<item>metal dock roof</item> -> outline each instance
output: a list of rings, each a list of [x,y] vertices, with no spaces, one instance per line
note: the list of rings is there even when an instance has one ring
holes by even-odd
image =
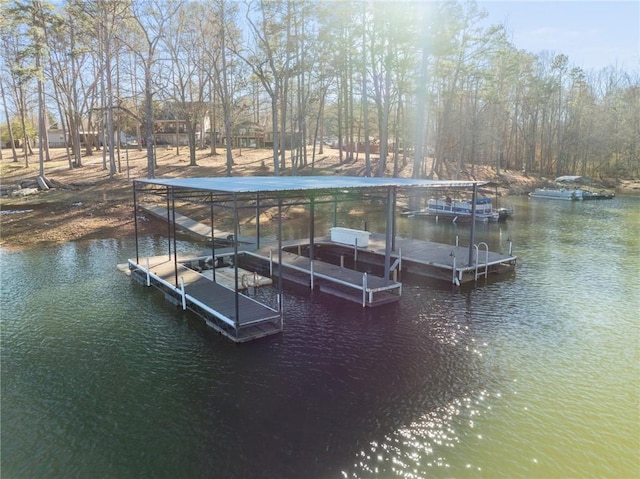
[[[145,184],[229,194],[237,193],[286,192],[312,190],[331,190],[342,189],[395,187],[404,188],[471,187],[475,184],[484,185],[487,181],[464,181],[374,177],[329,176],[248,176],[246,177],[206,177],[184,178],[140,179],[134,181]]]

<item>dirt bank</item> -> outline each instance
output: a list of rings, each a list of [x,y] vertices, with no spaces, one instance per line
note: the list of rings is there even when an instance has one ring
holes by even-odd
[[[123,152],[120,159],[121,172],[111,178],[104,168],[101,152],[94,156],[83,158],[84,166],[69,171],[65,150],[54,150],[52,160],[45,163],[45,175],[57,187],[22,197],[4,197],[0,199],[0,247],[13,250],[25,249],[46,244],[89,239],[122,237],[134,235],[134,225],[131,178],[146,178],[146,153],[131,149],[127,155]],[[173,177],[226,176],[226,160],[223,154],[211,156],[208,151],[199,152],[196,167],[189,166],[187,150],[183,149],[178,156],[174,149],[158,150],[156,177]],[[548,180],[526,176],[508,170],[497,176],[490,167],[477,168],[473,179],[467,172],[459,179],[489,180],[497,183],[501,194],[525,194]],[[272,175],[271,150],[234,150],[234,176]],[[10,157],[10,150],[3,150],[3,158],[0,162],[0,184],[5,191],[16,188],[22,181],[35,179],[38,175],[37,157],[30,157],[30,166],[26,168],[23,160],[15,164]],[[337,149],[326,149],[323,155],[317,155],[313,174],[362,176],[365,162],[362,158],[351,164],[340,164]],[[152,220],[137,222],[142,234],[165,231],[158,222]],[[640,181],[628,181],[620,185],[628,190],[640,192]],[[411,169],[409,164],[402,168],[400,176],[411,177]],[[299,174],[311,174],[311,166],[299,171]]]

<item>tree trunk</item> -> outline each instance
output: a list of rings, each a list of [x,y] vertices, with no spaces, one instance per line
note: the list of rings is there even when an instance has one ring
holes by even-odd
[[[153,141],[153,130],[154,126],[153,111],[153,107],[152,103],[153,99],[153,94],[151,88],[151,76],[150,65],[147,63],[145,70],[145,137],[147,152],[147,177],[151,179],[155,178],[155,158]]]
[[[13,160],[13,162],[18,162],[18,156],[17,151],[15,147],[15,141],[13,133],[13,129],[11,123],[9,115],[9,111],[7,105],[3,83],[4,82],[0,81],[0,95],[1,95],[8,129],[9,139],[11,145]]]

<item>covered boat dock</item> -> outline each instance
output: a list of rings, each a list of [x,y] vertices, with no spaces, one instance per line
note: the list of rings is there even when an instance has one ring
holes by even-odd
[[[427,180],[423,179],[326,176],[271,177],[234,177],[154,179],[133,180],[136,238],[136,258],[128,260],[132,275],[140,282],[163,291],[166,298],[201,317],[212,327],[236,342],[242,342],[281,332],[283,327],[283,281],[294,282],[371,308],[399,300],[403,289],[397,275],[402,269],[402,240],[396,237],[396,203],[398,195],[421,189],[454,187],[471,189],[475,197],[478,186],[484,182]],[[333,202],[365,196],[379,198],[385,206],[386,226],[384,234],[338,228],[335,214],[331,237],[317,242],[315,228],[315,206],[323,202]],[[161,256],[146,256],[139,251],[137,210],[154,196],[157,216],[167,214],[168,254]],[[308,240],[304,241],[304,254],[290,248],[291,244],[283,242],[283,208],[287,206],[303,206],[309,211]],[[479,255],[479,245],[474,245],[474,231],[471,227],[468,261],[460,261],[457,269],[454,254],[452,271],[445,273],[453,283],[460,284],[466,277],[460,268],[463,263],[478,279],[478,272],[489,273],[489,252]],[[196,229],[202,237],[210,237],[211,252],[200,258],[183,258],[176,254],[178,229]],[[337,250],[348,248],[364,259],[367,255],[375,258],[376,271],[360,271],[353,265],[322,259],[328,243]],[[275,298],[272,305],[257,300],[245,292],[245,278],[258,275],[272,279]],[[276,244],[264,245],[260,225],[261,213],[267,209],[277,209],[274,218],[277,223]],[[190,219],[175,210],[186,205],[196,205],[209,211],[208,225]],[[247,212],[255,217],[255,236],[248,241],[246,229],[240,236],[240,212]],[[420,272],[419,249],[415,244],[409,247],[413,254],[405,256],[408,267]],[[222,233],[214,227],[216,215],[226,214],[232,220],[230,231]],[[493,253],[492,263],[515,268],[515,256]],[[215,272],[220,265],[232,270],[224,284]],[[216,232],[230,242],[223,247],[215,240]],[[438,260],[422,260],[423,267],[432,262],[437,267]],[[422,241],[421,250],[436,250]]]

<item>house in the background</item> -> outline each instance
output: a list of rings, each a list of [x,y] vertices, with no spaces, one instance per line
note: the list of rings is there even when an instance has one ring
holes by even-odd
[[[167,104],[154,118],[154,138],[157,145],[178,145],[182,146],[187,145],[189,141],[186,126],[186,122],[177,115],[174,108]]]
[[[65,137],[64,133],[62,129],[52,128],[47,131],[48,136],[49,148],[64,148],[68,143]]]
[[[280,136],[278,140],[279,141],[284,143],[284,145],[278,145],[285,149],[289,150],[293,148],[297,148],[303,144],[302,133],[298,132],[290,133],[292,132],[285,132],[284,139]],[[273,146],[273,131],[268,131],[265,135],[265,146],[269,147]]]
[[[237,124],[232,127],[232,135],[230,143],[233,148],[265,148],[265,131],[264,127],[255,122],[245,121]],[[221,137],[223,144],[227,145],[226,138],[223,133]]]
[[[103,144],[102,133],[96,126],[90,127],[87,121],[83,119],[79,134],[80,144],[81,148],[85,148],[89,143],[92,148],[98,148]],[[70,133],[69,131],[63,132],[63,130],[55,125],[47,130],[49,148],[63,148],[71,145]],[[123,132],[114,132],[114,138],[116,145],[119,140],[120,144],[125,143],[125,136]]]
[[[200,141],[202,133],[210,130],[210,124],[208,112],[209,105],[202,102],[191,102],[185,105],[173,102],[174,103],[165,103],[154,119],[154,137],[157,145],[187,146],[189,141],[185,117],[188,113],[199,120],[196,126],[196,141]]]

